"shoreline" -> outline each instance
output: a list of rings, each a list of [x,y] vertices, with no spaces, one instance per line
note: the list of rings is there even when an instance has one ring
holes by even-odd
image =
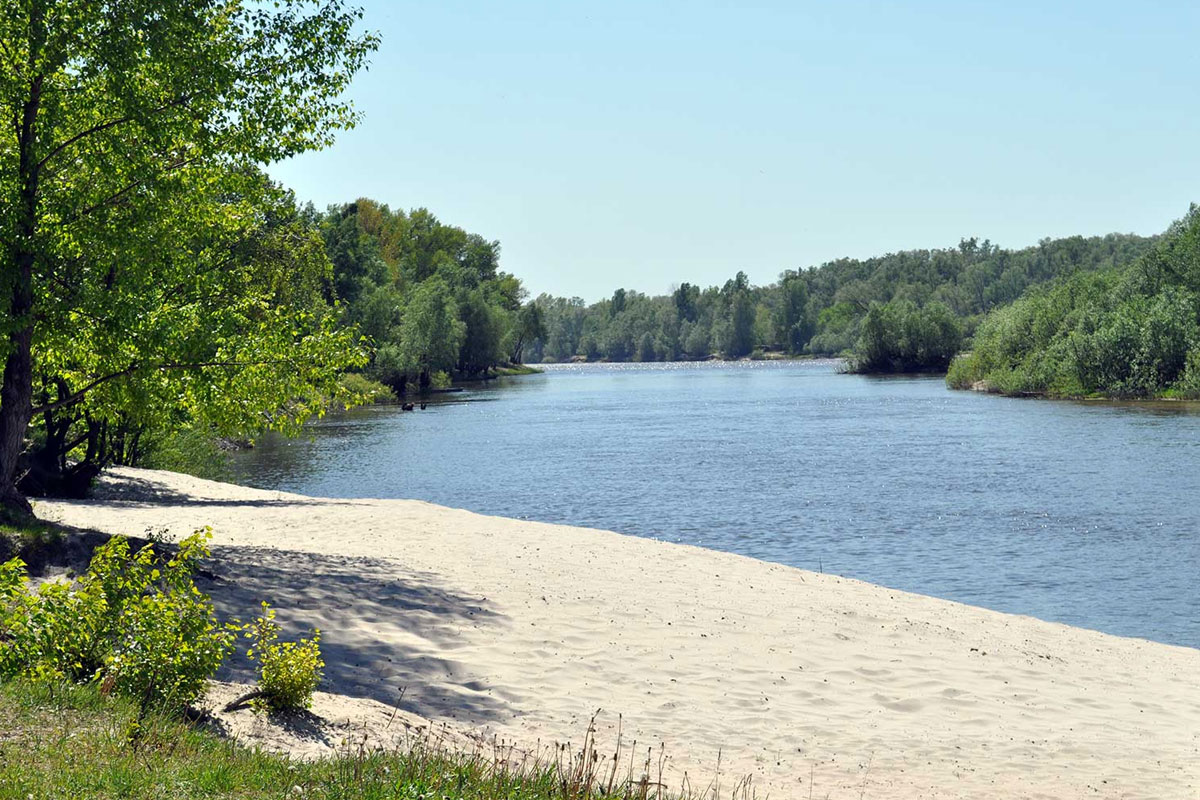
[[[974,607],[705,549],[594,530],[484,516],[416,501],[319,499],[220,484],[171,473],[121,469],[104,478],[96,501],[39,501],[38,515],[66,524],[134,535],[165,526],[173,537],[210,524],[214,531],[213,596],[223,614],[240,613],[270,599],[292,636],[315,624],[323,630],[327,680],[316,712],[326,719],[366,725],[397,703],[409,720],[524,744],[580,740],[597,708],[598,748],[611,752],[619,725],[625,742],[664,748],[666,785],[707,785],[718,763],[723,786],[751,774],[757,792],[782,797],[966,797],[1035,796],[1189,797],[1200,787],[1200,650],[1121,637]],[[289,750],[296,745],[235,727],[256,722],[247,712],[231,727],[250,741]],[[229,669],[221,679],[241,683],[245,676]]]

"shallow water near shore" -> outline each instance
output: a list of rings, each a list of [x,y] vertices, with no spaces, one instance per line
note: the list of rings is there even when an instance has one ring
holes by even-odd
[[[835,362],[742,362],[652,365],[552,365],[545,374],[506,379],[441,398],[422,412],[375,406],[315,421],[298,441],[271,438],[233,458],[234,481],[252,486],[330,497],[414,498],[483,513],[592,527],[708,547],[999,610],[1175,644],[1200,646],[1200,517],[1200,408],[1190,404],[1072,403],[1014,399],[947,390],[940,378],[873,378],[839,374]]]

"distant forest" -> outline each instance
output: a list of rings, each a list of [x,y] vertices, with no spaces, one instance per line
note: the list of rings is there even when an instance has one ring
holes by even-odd
[[[1122,268],[1147,253],[1159,238],[1114,233],[1106,236],[1045,239],[1034,246],[1012,251],[972,238],[946,249],[905,251],[867,259],[841,259],[810,268],[784,271],[776,283],[753,287],[741,271],[722,286],[700,287],[684,282],[670,295],[652,296],[618,288],[610,298],[589,305],[580,299],[541,295],[534,300],[544,334],[527,343],[524,356],[530,361],[558,362],[571,360],[646,361],[791,355],[849,355],[863,371],[945,370],[965,339],[973,334],[984,315],[1019,298],[1028,288],[1073,275]]]

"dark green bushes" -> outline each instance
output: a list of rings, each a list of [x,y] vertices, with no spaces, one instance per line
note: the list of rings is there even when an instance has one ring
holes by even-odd
[[[941,303],[932,303],[922,308],[907,299],[883,304],[872,304],[863,322],[855,354],[851,361],[851,371],[862,373],[904,373],[944,371],[958,351],[963,338],[961,324],[950,309]]]
[[[955,360],[947,377],[952,388],[968,388],[983,383],[989,389],[1005,393],[1065,396],[1151,397],[1155,396],[1200,397],[1200,209],[1194,205],[1186,217],[1175,224],[1152,251],[1126,270],[1076,275],[1063,282],[1036,290],[1014,303],[989,315],[976,331],[972,352]]]

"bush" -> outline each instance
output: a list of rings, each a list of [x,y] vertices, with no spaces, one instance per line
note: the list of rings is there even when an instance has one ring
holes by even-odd
[[[87,572],[75,585],[60,582],[43,585],[36,594],[26,589],[23,563],[15,559],[0,567],[0,679],[20,675],[37,680],[100,681],[104,689],[136,699],[143,707],[177,708],[195,700],[232,647],[238,627],[218,624],[211,601],[195,587],[192,577],[200,559],[208,555],[206,541],[212,534],[204,529],[181,542],[177,554],[163,565],[150,544],[131,555],[128,540],[117,536],[97,549]]]
[[[262,615],[249,626],[245,636],[253,641],[247,657],[259,664],[259,690],[262,694],[251,703],[256,710],[276,712],[303,709],[311,706],[312,695],[321,681],[324,664],[319,651],[320,631],[315,629],[312,639],[303,639],[298,642],[279,642],[280,627],[275,621],[275,611],[264,601]]]
[[[937,301],[922,308],[907,300],[898,300],[883,304],[873,304],[863,322],[855,354],[851,361],[851,371],[869,373],[903,373],[946,370],[962,343],[963,333],[961,325],[949,308]]]
[[[350,403],[355,404],[383,404],[396,402],[396,394],[391,388],[360,373],[345,373],[338,378],[341,386],[350,396]]]
[[[219,624],[210,598],[195,587],[192,577],[200,559],[208,555],[205,539],[212,534],[206,532],[204,536],[196,534],[183,541],[176,556],[169,561],[160,576],[160,586],[155,592],[136,594],[124,606],[118,627],[118,635],[104,671],[104,686],[122,695],[136,699],[144,707],[179,708],[195,701],[203,692],[207,680],[214,675],[232,648],[240,627],[233,623]]]
[[[135,596],[145,591],[157,574],[152,568],[153,552],[148,546],[131,557],[127,539],[115,538],[96,550],[88,571],[74,586],[61,582],[47,583],[35,594],[25,588],[24,565],[17,559],[5,565],[7,591],[5,632],[8,672],[32,678],[47,678],[83,681],[97,677],[110,654],[124,606]]]
[[[24,610],[24,599],[27,595],[25,584],[25,564],[20,558],[14,558],[0,565],[0,681],[9,678],[19,673],[24,661],[14,634],[23,616]]]
[[[948,380],[953,388],[965,388],[974,380],[984,380],[996,391],[1017,394],[1044,394],[1061,397],[1100,396],[1140,398],[1157,396],[1200,397],[1200,207],[1193,206],[1186,218],[1175,224],[1155,247],[1126,269],[1079,273],[1051,285],[1032,290],[1010,306],[994,311],[978,326],[971,355],[957,362]]]

